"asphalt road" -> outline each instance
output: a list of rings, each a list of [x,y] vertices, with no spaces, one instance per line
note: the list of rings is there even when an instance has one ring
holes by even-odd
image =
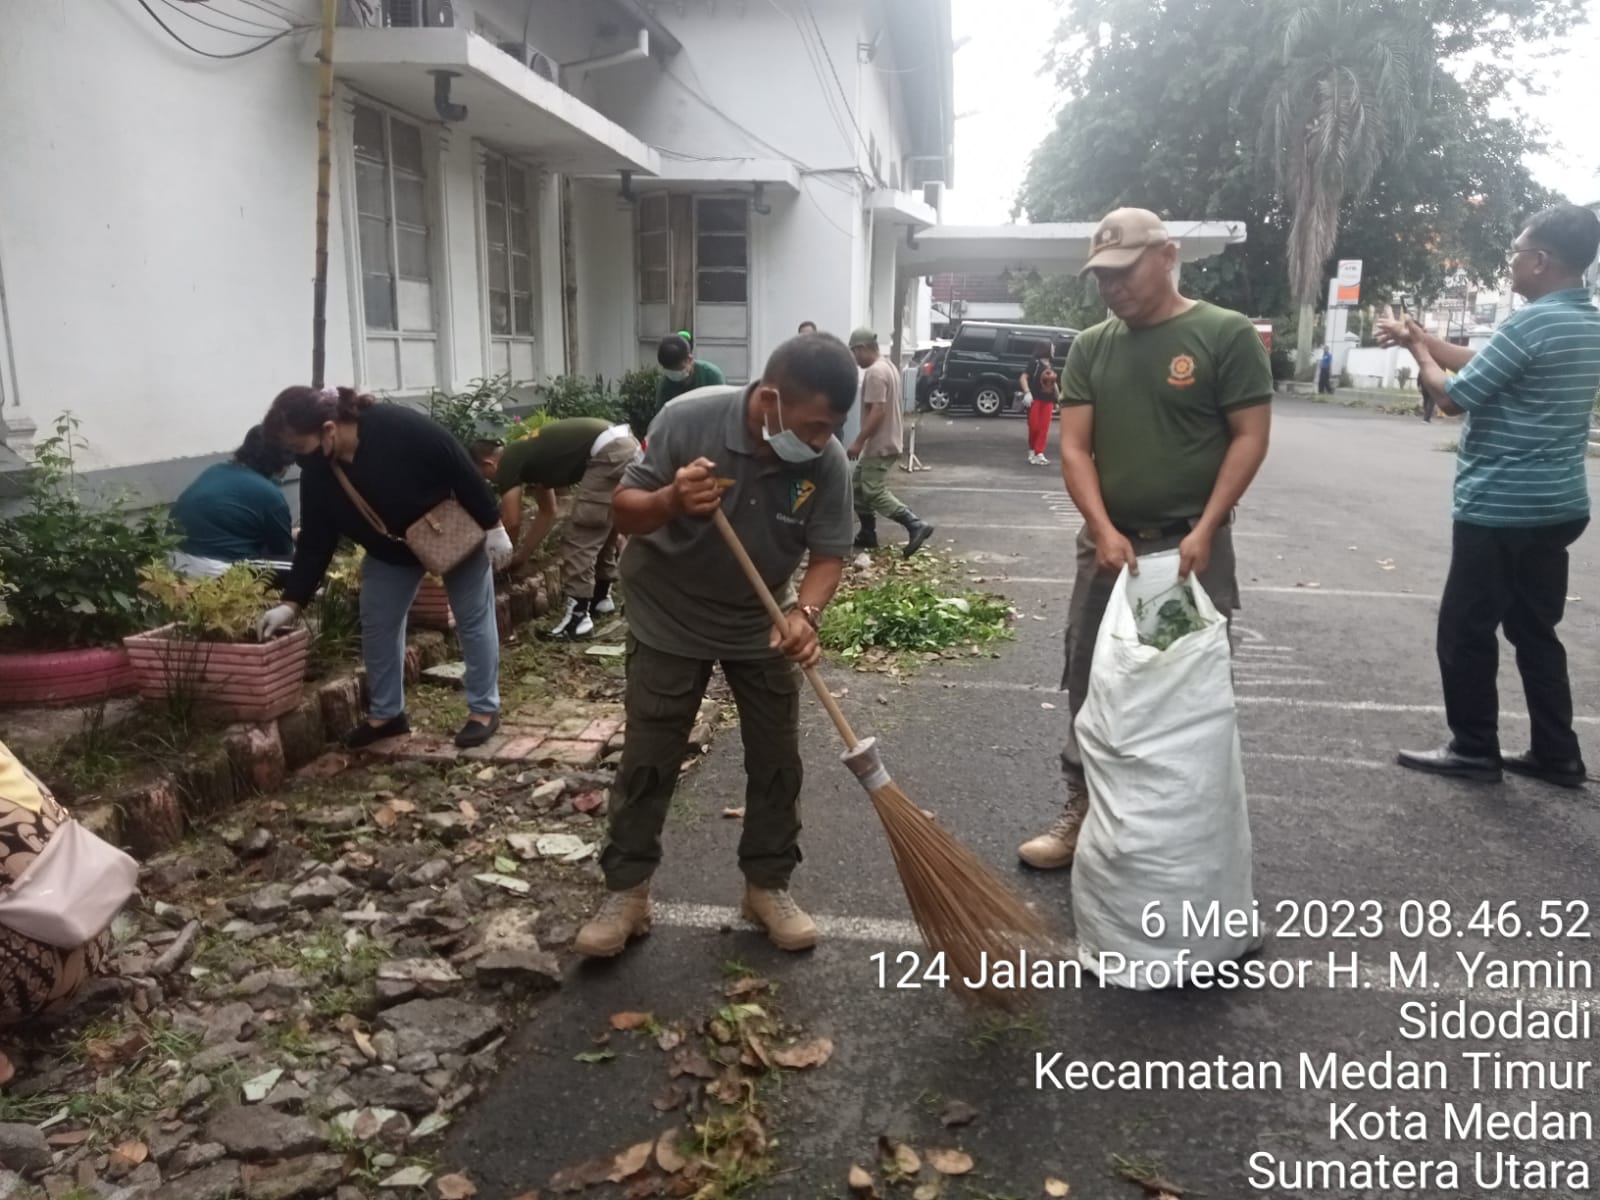
[[[1091,986],[1044,995],[1036,1018],[1007,1028],[964,1012],[948,992],[881,987],[874,955],[917,951],[903,896],[872,808],[837,760],[831,727],[813,705],[806,708],[806,857],[794,893],[821,921],[825,940],[812,955],[784,957],[737,919],[736,822],[719,819],[724,806],[742,803],[738,737],[722,735],[668,827],[656,932],[614,964],[579,970],[516,1037],[514,1063],[456,1133],[449,1157],[472,1171],[484,1200],[535,1190],[559,1167],[641,1141],[667,1122],[649,1104],[664,1080],[657,1051],[626,1047],[604,1068],[573,1061],[614,1010],[653,1010],[661,1019],[704,1014],[714,1005],[726,962],[740,960],[779,981],[784,1014],[837,1046],[823,1070],[786,1079],[771,1112],[783,1172],[751,1193],[771,1197],[842,1196],[849,1163],[872,1164],[878,1134],[970,1151],[978,1167],[946,1195],[1038,1197],[1047,1174],[1069,1181],[1073,1198],[1139,1196],[1113,1172],[1113,1156],[1158,1164],[1190,1193],[1216,1197],[1573,1195],[1574,1181],[1515,1191],[1474,1181],[1475,1152],[1600,1163],[1596,1143],[1516,1136],[1500,1142],[1444,1141],[1443,1104],[1452,1099],[1515,1112],[1536,1099],[1562,1110],[1586,1109],[1600,1089],[1473,1088],[1463,1049],[1554,1061],[1595,1058],[1594,1043],[1534,1043],[1493,1035],[1479,1043],[1407,1040],[1400,1029],[1403,1004],[1464,1004],[1503,1014],[1518,996],[1465,973],[1454,954],[1485,952],[1546,964],[1600,959],[1589,940],[1513,936],[1508,922],[1468,928],[1479,901],[1512,902],[1531,925],[1546,901],[1592,901],[1600,816],[1593,797],[1514,780],[1496,788],[1420,778],[1391,766],[1395,750],[1444,740],[1431,637],[1448,556],[1451,426],[1289,401],[1278,407],[1272,452],[1236,526],[1243,598],[1237,690],[1254,840],[1255,893],[1269,917],[1282,901],[1378,901],[1384,931],[1360,940],[1271,938],[1265,960],[1312,958],[1318,986],[1277,990],[1137,993]],[[1015,846],[1055,816],[1066,699],[1055,691],[1077,520],[1055,468],[1029,467],[1020,421],[923,417],[917,450],[930,469],[892,484],[1025,618],[999,659],[944,666],[904,683],[834,672],[862,726],[881,734],[897,782],[1071,933],[1069,877],[1029,873],[1015,863]],[[1282,1090],[1061,1090],[1037,1087],[1037,1052],[1072,1060],[1278,1060],[1285,1070]],[[1251,1177],[1254,1154],[1294,1160],[1452,1159],[1469,1166],[1455,1185],[1322,1187]],[[1595,744],[1600,709],[1600,569],[1593,535],[1576,548],[1566,631],[1584,739]],[[1387,1053],[1446,1064],[1448,1087],[1419,1093],[1301,1087],[1300,1054],[1370,1060]],[[1385,1127],[1363,1141],[1330,1126],[1330,1103],[1422,1111],[1425,1141]],[[1406,937],[1399,924],[1404,901],[1447,901],[1452,920],[1441,936]],[[1581,978],[1523,994],[1524,1002],[1593,1013],[1596,994]],[[1523,748],[1523,698],[1507,653],[1501,682],[1507,749]],[[1425,985],[1390,977],[1389,952],[1428,953],[1434,975]],[[1359,986],[1324,987],[1328,954],[1360,956]],[[971,1103],[980,1115],[967,1129],[942,1130],[936,1114],[951,1097]],[[1574,907],[1561,932],[1593,933],[1597,923]]]

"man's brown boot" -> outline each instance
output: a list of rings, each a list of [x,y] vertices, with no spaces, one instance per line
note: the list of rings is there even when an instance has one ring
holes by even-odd
[[[1070,866],[1074,857],[1080,830],[1088,809],[1088,794],[1085,785],[1074,781],[1068,783],[1068,793],[1064,812],[1048,831],[1022,844],[1018,851],[1020,859],[1027,865],[1042,870],[1060,869]]]
[[[651,911],[648,880],[630,889],[609,892],[596,914],[580,929],[573,942],[573,950],[588,957],[612,957],[620,954],[633,937],[648,934],[651,926]]]
[[[742,908],[744,918],[763,925],[774,944],[785,951],[799,951],[812,948],[817,942],[817,929],[815,923],[798,905],[787,890],[758,888],[747,883]]]

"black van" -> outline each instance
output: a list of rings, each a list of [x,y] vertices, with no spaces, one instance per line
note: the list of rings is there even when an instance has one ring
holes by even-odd
[[[1039,341],[1049,341],[1054,349],[1054,361],[1059,372],[1071,343],[1079,331],[1066,328],[977,321],[962,322],[939,367],[939,376],[927,395],[926,407],[935,412],[971,410],[987,417],[1024,410],[1019,381]]]

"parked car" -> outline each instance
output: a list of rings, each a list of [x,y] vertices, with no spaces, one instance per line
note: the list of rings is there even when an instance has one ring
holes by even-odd
[[[906,390],[914,401],[915,411],[928,411],[930,395],[941,370],[944,356],[950,345],[949,340],[936,340],[928,345],[920,348],[913,354],[908,369],[912,378]]]
[[[1071,343],[1079,331],[1068,328],[966,320],[959,327],[949,347],[932,372],[926,398],[927,409],[936,412],[970,410],[984,416],[1023,411],[1024,404],[1018,383],[1038,341],[1050,341],[1055,350],[1054,360],[1059,372]]]

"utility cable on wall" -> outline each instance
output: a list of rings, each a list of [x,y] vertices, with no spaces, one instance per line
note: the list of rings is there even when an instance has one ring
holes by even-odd
[[[164,22],[147,0],[135,0],[140,6],[170,38],[186,49],[204,57],[221,60],[230,60],[242,58],[260,51],[297,32],[294,28],[286,28],[282,32],[258,41],[247,49],[231,52],[216,52],[205,50],[192,44]],[[235,31],[227,31],[237,36],[247,36]],[[171,0],[162,0],[171,7]]]

